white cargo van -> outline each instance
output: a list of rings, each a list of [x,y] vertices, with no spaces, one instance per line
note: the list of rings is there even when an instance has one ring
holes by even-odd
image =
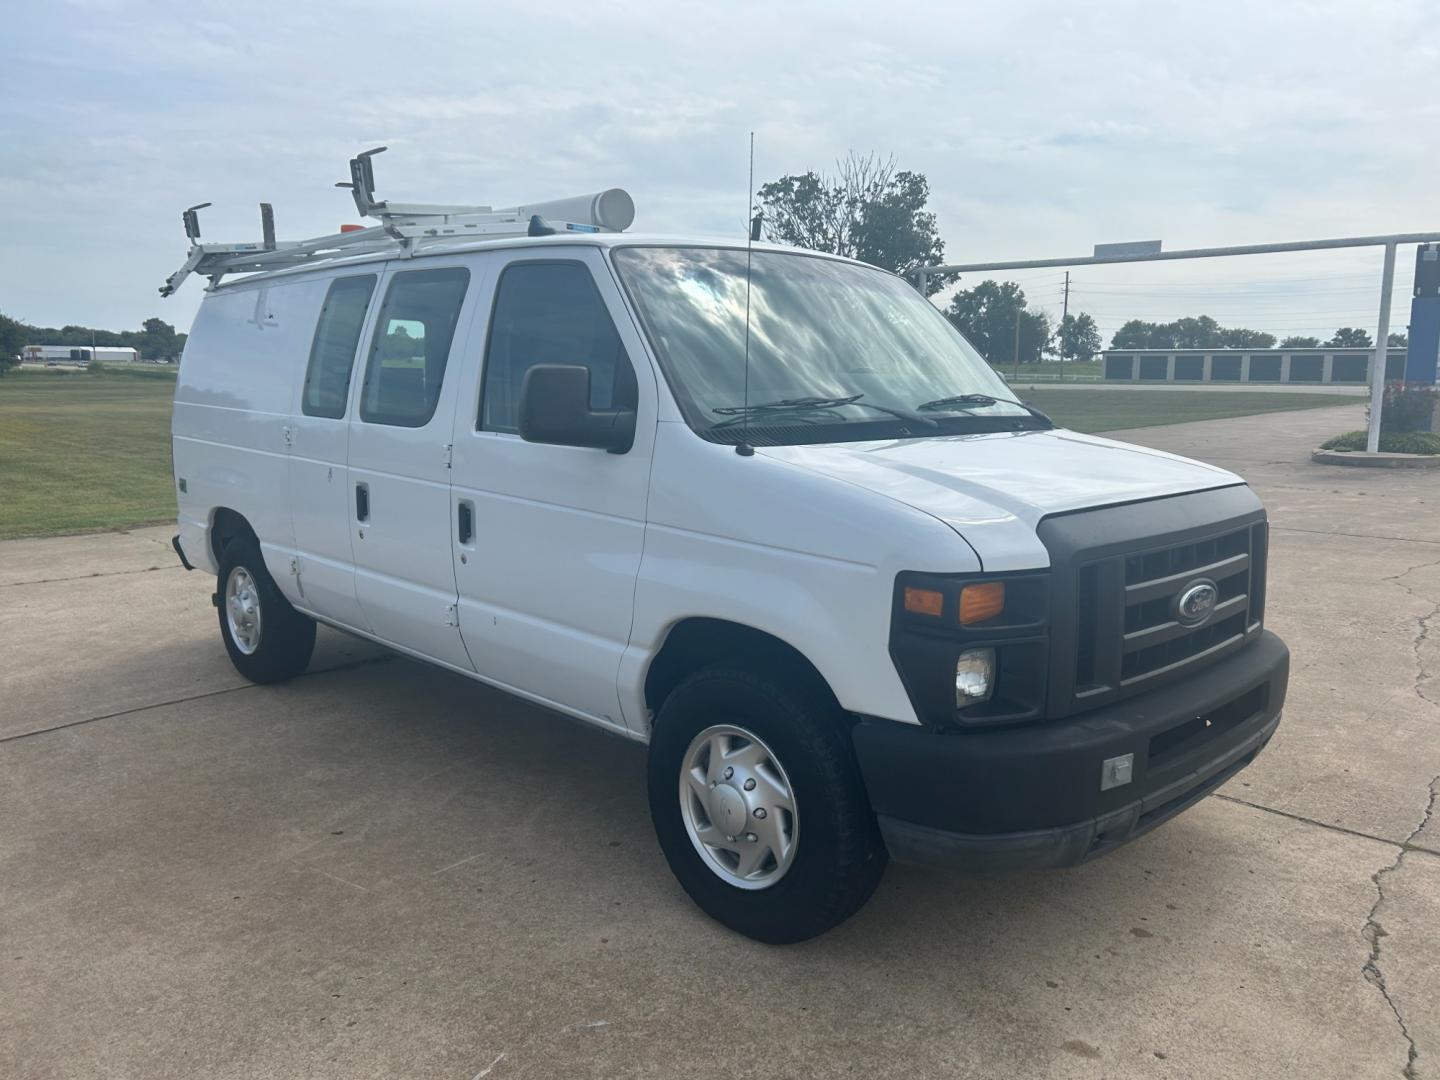
[[[853,261],[769,246],[639,238],[612,230],[629,223],[622,192],[535,210],[385,209],[357,172],[356,203],[385,222],[362,240],[193,248],[188,267],[213,279],[184,349],[172,417],[181,560],[216,577],[220,635],[238,671],[261,683],[303,672],[321,621],[648,745],[650,806],[660,846],[686,892],[719,922],[765,942],[793,942],[825,931],[858,910],[876,886],[888,857],[974,868],[1068,866],[1112,850],[1191,805],[1248,765],[1276,730],[1287,686],[1288,650],[1263,624],[1267,539],[1265,510],[1240,478],[1205,463],[1061,429],[1020,402],[934,307],[900,278]]]

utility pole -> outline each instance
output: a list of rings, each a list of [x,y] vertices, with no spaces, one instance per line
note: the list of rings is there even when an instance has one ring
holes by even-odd
[[[1070,271],[1066,270],[1065,274],[1062,310],[1062,320],[1060,326],[1060,358],[1059,381],[1064,382],[1065,343],[1063,335],[1066,320],[1068,316],[1068,296],[1070,289]]]
[[[1021,312],[1017,306],[1014,328],[1013,358],[1014,362],[1016,380],[1018,381],[1020,377],[1020,359],[1019,352]]]

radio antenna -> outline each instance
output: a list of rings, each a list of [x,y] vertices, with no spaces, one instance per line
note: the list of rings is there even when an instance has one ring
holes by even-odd
[[[747,231],[745,301],[744,368],[742,427],[742,438],[736,449],[737,455],[753,457],[754,449],[749,440],[749,422],[750,418],[749,399],[750,301],[752,261],[752,247],[757,229],[758,218],[754,215],[754,133],[752,129],[749,138],[749,169],[747,187]]]

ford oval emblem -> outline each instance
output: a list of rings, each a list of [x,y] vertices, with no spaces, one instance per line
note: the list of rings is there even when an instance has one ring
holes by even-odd
[[[1218,599],[1218,587],[1213,580],[1202,578],[1190,582],[1181,592],[1176,601],[1176,617],[1178,621],[1187,626],[1195,627],[1201,625],[1211,617],[1217,605]]]

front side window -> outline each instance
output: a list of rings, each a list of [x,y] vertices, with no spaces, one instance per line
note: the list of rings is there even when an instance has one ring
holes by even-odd
[[[469,277],[465,268],[445,268],[398,273],[389,284],[376,324],[361,395],[360,419],[367,422],[409,427],[423,427],[434,414]]]
[[[302,411],[305,415],[335,419],[342,418],[345,414],[352,370],[368,307],[377,278],[372,274],[338,279],[332,282],[321,310],[309,358],[302,398]]]
[[[575,262],[520,262],[507,267],[500,277],[487,343],[483,388],[477,426],[481,430],[518,433],[519,397],[526,372],[537,364],[581,365],[590,370],[590,406],[596,410],[635,406],[636,390],[634,372],[609,313],[586,265]]]
[[[844,441],[1050,426],[1014,400],[1011,390],[945,317],[903,280],[870,267],[798,253],[754,251],[749,269],[747,329],[747,253],[744,249],[636,247],[616,248],[612,258],[690,427],[713,441],[738,441],[748,418],[751,440],[769,443]]]

